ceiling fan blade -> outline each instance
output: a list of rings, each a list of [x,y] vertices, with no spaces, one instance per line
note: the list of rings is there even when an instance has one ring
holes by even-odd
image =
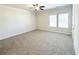
[[[39,10],[43,10],[45,9],[41,9]]]
[[[35,4],[32,5],[35,6]]]
[[[45,10],[43,8],[46,6],[40,6],[40,8],[39,6],[40,10]]]
[[[44,8],[46,6],[41,6],[39,7]]]
[[[38,4],[33,4],[33,6],[38,6]]]

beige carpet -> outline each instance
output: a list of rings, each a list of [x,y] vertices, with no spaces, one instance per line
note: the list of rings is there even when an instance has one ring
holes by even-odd
[[[73,46],[73,42],[71,36],[66,35],[57,33],[53,33],[39,30],[35,30],[35,31],[30,32],[15,36],[15,37],[8,38],[0,41],[0,54],[7,54],[11,55],[9,54],[13,55],[11,54],[16,55],[25,55],[23,54],[28,55],[74,55],[75,54]]]

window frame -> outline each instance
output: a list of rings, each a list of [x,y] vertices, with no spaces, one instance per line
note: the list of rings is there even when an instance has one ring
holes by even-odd
[[[56,27],[52,26],[50,26],[50,16],[52,16],[51,14],[49,17],[48,24],[50,27],[57,28],[57,20],[56,23]],[[55,15],[57,16],[57,14],[52,14]],[[56,17],[56,19],[57,19],[57,18]]]
[[[57,20],[59,21],[58,17],[59,19],[59,14],[68,14],[68,27],[67,28],[61,27],[59,27],[59,22],[57,22],[58,24],[57,28],[59,28],[68,29],[69,27],[69,13],[67,12],[62,12],[64,13],[59,13],[57,14],[58,16]]]
[[[53,15],[57,15],[57,23],[56,21],[57,26],[56,27],[50,26],[50,18],[51,14],[49,17],[49,26],[54,28],[58,28],[62,29],[60,28],[64,29],[68,29],[69,27],[69,13],[67,12],[62,12],[63,13],[52,14]],[[59,21],[58,17],[59,19],[59,14],[66,14],[67,13],[68,15],[68,27],[66,28],[63,27],[59,27]]]

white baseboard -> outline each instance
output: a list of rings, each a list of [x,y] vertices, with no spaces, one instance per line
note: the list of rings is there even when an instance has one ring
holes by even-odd
[[[39,29],[38,27],[38,30],[41,30],[50,32],[59,33],[68,35],[72,36],[72,34],[71,33],[67,33],[55,31],[50,30],[46,29]]]
[[[1,40],[12,37],[18,35],[28,32],[35,30],[36,29],[32,29],[32,30],[20,32],[10,35],[2,37],[0,39]]]
[[[0,41],[1,40],[8,38],[21,34],[28,32],[35,30],[37,29],[30,29],[32,30],[20,32],[10,35],[2,37],[0,37]],[[64,34],[71,35],[70,33],[62,33]],[[49,30],[39,29],[37,30],[42,30],[47,31]],[[51,30],[50,32],[52,32]],[[57,33],[59,33],[58,31]]]

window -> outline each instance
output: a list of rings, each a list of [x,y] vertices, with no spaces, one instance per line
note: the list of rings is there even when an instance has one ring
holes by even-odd
[[[49,26],[53,27],[64,28],[68,28],[68,18],[69,14],[67,13],[63,13],[61,14],[51,15],[50,18],[49,22]]]
[[[61,28],[68,28],[68,13],[64,13],[66,14],[59,14],[58,17],[58,27]]]
[[[50,21],[49,25],[52,27],[57,27],[57,23],[56,25],[57,21],[57,15],[52,15],[51,14],[50,19],[49,23]]]

